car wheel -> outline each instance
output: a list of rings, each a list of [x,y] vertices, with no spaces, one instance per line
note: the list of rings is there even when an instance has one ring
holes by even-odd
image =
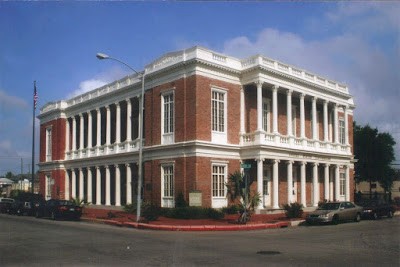
[[[51,218],[52,220],[56,220],[56,216],[55,212],[51,212]]]
[[[335,214],[332,219],[332,224],[337,225],[339,222],[339,216],[336,214]]]
[[[354,221],[356,222],[360,222],[361,218],[361,217],[360,213],[357,213],[355,218]],[[375,212],[374,216],[376,214]]]
[[[391,211],[389,211],[387,216],[389,217],[387,218],[393,218],[393,211],[389,210]]]

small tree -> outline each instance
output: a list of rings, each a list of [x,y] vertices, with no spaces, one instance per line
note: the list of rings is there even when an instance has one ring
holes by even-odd
[[[237,171],[229,175],[229,181],[226,185],[229,197],[231,201],[239,200],[242,208],[240,216],[238,222],[242,223],[246,223],[250,218],[251,214],[259,204],[261,202],[261,198],[258,192],[251,192],[250,187],[246,178],[243,174]]]

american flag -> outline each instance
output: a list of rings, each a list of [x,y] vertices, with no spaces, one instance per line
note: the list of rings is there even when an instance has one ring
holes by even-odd
[[[36,109],[38,97],[36,86],[36,81],[34,81],[34,93],[33,97],[34,105],[34,109]]]

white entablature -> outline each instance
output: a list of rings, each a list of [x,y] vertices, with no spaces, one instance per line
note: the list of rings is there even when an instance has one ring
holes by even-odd
[[[146,76],[156,75],[157,73],[182,64],[186,64],[193,61],[197,61],[238,74],[242,74],[258,68],[262,68],[275,73],[284,77],[290,77],[318,87],[322,87],[327,91],[347,95],[350,99],[347,86],[312,73],[308,71],[259,55],[257,55],[241,60],[233,57],[227,56],[199,46],[196,46],[191,48],[175,52],[168,53],[149,64],[145,68]],[[128,86],[137,86],[139,89],[141,82],[141,76],[136,75],[129,75],[119,80],[113,82],[91,91],[64,101],[46,104],[40,111],[40,117],[49,112],[56,110],[64,110],[76,105],[101,97],[125,88]]]

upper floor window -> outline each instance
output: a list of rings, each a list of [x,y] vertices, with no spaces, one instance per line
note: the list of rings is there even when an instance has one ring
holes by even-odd
[[[270,99],[263,99],[263,130],[269,133],[271,131],[270,128],[270,116],[271,110],[270,103]]]
[[[297,107],[296,105],[292,105],[291,113],[292,117],[292,132],[294,137],[298,136],[297,135],[296,122],[297,111]]]
[[[169,92],[162,95],[162,115],[161,113],[162,120],[161,125],[162,139],[162,143],[165,144],[173,143],[174,141],[174,94],[173,92]]]
[[[341,144],[345,144],[345,123],[344,118],[339,118],[338,123],[339,121],[339,143]]]
[[[226,114],[225,116],[226,109],[226,105],[225,92],[218,90],[212,90],[212,131],[219,132],[225,132],[225,122]]]
[[[46,129],[46,161],[51,161],[52,159],[52,128],[50,127]]]

